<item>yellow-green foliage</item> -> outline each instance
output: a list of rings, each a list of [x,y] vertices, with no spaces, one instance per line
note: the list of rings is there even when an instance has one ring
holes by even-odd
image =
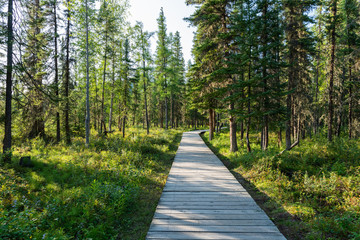
[[[181,132],[173,130],[154,130],[148,137],[142,129],[131,129],[128,136],[124,140],[118,132],[107,137],[97,138],[93,136],[89,148],[85,148],[83,138],[74,138],[71,147],[64,144],[54,145],[47,145],[42,141],[37,139],[18,147],[14,148],[14,156],[11,164],[0,165],[0,239],[134,239],[144,238],[149,225],[167,175],[180,140]],[[31,168],[21,168],[18,164],[20,156],[30,156],[35,166]]]
[[[240,142],[240,152],[229,154],[229,133],[225,132],[217,135],[210,145],[222,156],[227,158],[230,162],[230,168],[239,173],[272,199],[283,207],[287,212],[303,221],[307,225],[306,239],[360,239],[360,144],[358,140],[337,139],[332,143],[328,143],[325,138],[318,137],[301,141],[300,145],[289,151],[277,156],[283,148],[278,147],[275,134],[271,136],[270,148],[266,151],[261,151],[257,142],[259,135],[252,134],[251,139],[253,152],[247,154],[245,142]],[[209,134],[205,134],[206,140]]]

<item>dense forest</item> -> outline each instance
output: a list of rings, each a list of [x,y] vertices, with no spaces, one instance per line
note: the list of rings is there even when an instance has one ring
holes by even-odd
[[[188,20],[197,27],[193,50],[195,61],[188,72],[189,88],[192,93],[189,101],[203,109],[208,109],[211,140],[217,123],[219,114],[229,120],[231,151],[237,151],[237,126],[241,132],[241,140],[246,135],[248,152],[252,151],[248,136],[250,132],[255,130],[261,134],[261,147],[264,151],[268,148],[270,131],[278,132],[278,142],[282,143],[282,132],[285,132],[286,149],[290,150],[308,135],[327,134],[328,141],[346,134],[349,139],[359,137],[359,83],[360,33],[359,2],[355,0],[335,1],[262,1],[188,1],[188,4],[202,4]]]
[[[195,6],[195,12],[183,20],[195,28],[192,53],[193,59],[185,64],[180,33],[168,31],[165,11],[161,7],[157,20],[157,32],[148,32],[141,21],[131,25],[129,18],[129,1],[123,0],[0,0],[0,76],[1,80],[0,93],[0,134],[4,137],[0,166],[0,239],[85,239],[144,239],[183,131],[202,128],[208,130],[203,139],[223,161],[290,214],[293,227],[279,228],[284,232],[298,233],[285,235],[290,239],[357,239],[360,235],[359,183],[360,163],[360,0],[185,0],[186,4]],[[156,47],[151,46],[151,39],[156,39]]]
[[[182,125],[187,121],[185,98],[185,67],[179,33],[167,33],[166,20],[162,9],[159,15],[156,52],[152,55],[150,48],[150,40],[155,33],[145,31],[141,22],[132,27],[127,20],[129,4],[125,1],[39,1],[9,1],[9,7],[13,13],[13,26],[3,25],[3,49],[8,41],[10,62],[14,64],[7,69],[9,73],[7,85],[12,91],[7,93],[8,103],[12,97],[12,106],[6,116],[7,123],[5,151],[11,147],[10,120],[13,127],[12,131],[15,139],[31,139],[40,137],[48,141],[65,141],[70,145],[72,136],[87,136],[87,142],[90,130],[105,134],[117,128],[125,136],[127,126],[142,125],[148,129],[152,126],[158,126],[166,128]],[[3,11],[5,11],[5,1],[3,1]],[[5,63],[2,69],[6,72]]]
[[[236,130],[241,129],[241,139],[247,136],[247,149],[252,151],[248,135],[253,129],[261,133],[261,149],[267,150],[270,131],[278,131],[279,144],[285,131],[286,149],[290,149],[299,143],[306,135],[327,133],[328,140],[332,141],[335,136],[347,134],[349,138],[358,137],[359,133],[359,30],[359,4],[356,0],[336,1],[308,1],[300,3],[293,1],[190,1],[186,3],[198,5],[196,12],[186,20],[197,27],[193,50],[194,62],[188,64],[187,80],[185,84],[185,68],[179,33],[167,33],[165,16],[162,10],[158,19],[157,45],[155,54],[151,53],[149,39],[155,34],[144,31],[142,22],[132,26],[126,21],[128,5],[126,1],[64,1],[40,1],[10,1],[9,7],[14,13],[15,21],[9,17],[9,26],[3,25],[3,48],[9,48],[8,60],[14,65],[7,68],[3,64],[3,73],[7,72],[8,102],[13,98],[13,106],[9,105],[6,116],[5,151],[11,147],[11,121],[14,126],[14,136],[20,139],[40,137],[59,142],[62,138],[69,144],[73,135],[89,135],[90,129],[102,133],[112,132],[115,127],[125,135],[127,125],[142,125],[148,129],[152,126],[159,126],[166,129],[180,126],[202,124],[208,114],[211,139],[217,124],[225,123],[230,129],[231,152],[238,151]],[[3,12],[7,3],[3,2]]]

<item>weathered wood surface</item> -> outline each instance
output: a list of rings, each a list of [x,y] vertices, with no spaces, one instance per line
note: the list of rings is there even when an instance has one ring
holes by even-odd
[[[148,233],[146,239],[150,240],[159,239],[230,239],[253,240],[284,240],[285,238],[273,223],[268,217],[222,163],[211,151],[205,144],[200,137],[198,132],[186,132],[183,136],[168,178]]]

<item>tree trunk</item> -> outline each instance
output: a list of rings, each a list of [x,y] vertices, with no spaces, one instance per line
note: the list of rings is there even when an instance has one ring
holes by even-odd
[[[337,6],[337,0],[333,0],[332,12],[332,16],[331,37],[331,49],[330,70],[329,88],[328,111],[328,141],[332,142],[333,138],[333,128],[332,130],[333,122],[333,90],[334,78],[335,58],[336,38],[336,26]]]
[[[4,159],[5,162],[11,162],[12,133],[12,71],[13,61],[12,57],[13,51],[13,0],[8,0],[8,10],[7,41],[7,66],[6,71],[7,69],[6,78],[6,92],[5,115],[5,133],[3,143],[3,153],[5,154]]]
[[[337,126],[336,133],[337,137],[340,137],[341,133],[342,124],[343,120],[343,110],[344,106],[343,105],[345,96],[344,87],[345,79],[346,69],[344,66],[343,70],[343,74],[341,84],[340,88],[339,86],[340,92],[339,106],[337,113]]]
[[[105,86],[107,62],[107,49],[108,35],[106,31],[105,36],[105,47],[104,62],[103,77],[102,90],[102,94],[101,111],[101,116],[100,131],[101,133],[106,130],[105,121],[105,111],[104,107],[105,95]]]
[[[161,100],[160,107],[160,128],[163,128],[164,126],[163,121],[164,123],[164,106],[162,101]]]
[[[214,109],[210,108],[209,109],[209,141],[212,141],[214,138],[214,127],[213,127],[214,125],[213,120],[214,122],[214,118],[215,112],[214,114]]]
[[[57,0],[55,0],[53,4],[54,8],[54,54],[55,74],[55,90],[57,107],[56,116],[56,142],[60,142],[61,136],[60,118],[59,107],[59,86],[58,67],[58,44],[57,17]]]
[[[229,107],[230,113],[229,123],[230,127],[230,152],[236,152],[238,151],[237,140],[236,134],[237,128],[236,119],[232,112],[234,109],[234,103],[230,103]]]
[[[89,90],[90,86],[89,75],[89,45],[88,34],[89,30],[88,25],[88,4],[87,0],[85,0],[86,10],[85,9],[86,17],[86,112],[85,125],[86,131],[85,129],[86,137],[86,144],[87,148],[89,146],[90,132],[90,109]]]
[[[264,28],[262,32],[261,38],[264,49],[262,53],[264,58],[266,59],[267,53],[268,50],[264,48],[268,42],[267,27],[267,20],[268,4],[266,0],[263,6],[262,13],[264,19],[263,28]],[[267,150],[268,144],[268,115],[264,115],[263,118],[263,125],[264,123],[262,134],[262,145],[261,147],[263,151]],[[263,88],[263,92],[266,93],[268,89],[267,78],[268,73],[267,72],[267,66],[265,65],[266,66],[262,66]],[[264,96],[263,109],[263,113],[266,113],[268,109],[269,101],[269,100],[267,95]]]
[[[69,115],[70,109],[69,96],[70,76],[70,10],[69,8],[70,0],[67,0],[68,10],[67,19],[66,40],[66,55],[65,70],[66,68],[65,77],[65,85],[64,83],[65,91],[65,127],[66,143],[69,144],[71,143],[71,136],[70,132]]]
[[[166,95],[165,98],[165,129],[168,129],[168,100]]]
[[[352,66],[350,62],[349,63],[349,79],[350,83],[349,90],[349,104],[348,117],[349,121],[348,126],[348,134],[350,140],[352,137],[352,119],[353,105],[353,101],[352,84]]]
[[[112,67],[112,83],[111,96],[111,100],[109,114],[108,131],[111,132],[112,119],[113,111],[113,105],[114,95],[115,79],[115,55],[113,52]]]
[[[145,116],[146,125],[147,133],[148,135],[149,133],[149,118],[148,114],[147,99],[147,86],[146,82],[147,82],[146,76],[146,72],[145,51],[145,45],[144,38],[142,30],[141,29],[142,43],[143,52],[142,50],[143,60],[143,80],[144,98]]]
[[[314,123],[314,134],[316,134],[318,133],[319,117],[319,109],[317,104],[318,104],[319,85],[319,74],[320,58],[320,54],[321,48],[319,43],[316,59],[317,63],[316,72],[316,78],[315,76],[316,81],[315,100],[316,106],[315,104]],[[318,29],[319,35],[321,31],[321,25],[322,21],[320,19]],[[319,15],[323,14],[322,13],[322,6],[320,6],[320,11]]]

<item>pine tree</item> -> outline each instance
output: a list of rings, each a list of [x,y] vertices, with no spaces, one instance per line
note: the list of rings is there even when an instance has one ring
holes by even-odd
[[[158,25],[158,30],[157,35],[158,37],[156,51],[156,57],[155,61],[156,67],[156,72],[157,84],[159,85],[161,93],[160,101],[164,102],[165,125],[165,129],[168,129],[168,100],[168,80],[169,70],[168,66],[169,56],[170,55],[169,51],[167,31],[166,24],[166,19],[164,13],[163,8],[161,8],[159,18],[157,19]],[[163,122],[163,117],[161,117],[161,126]],[[163,116],[163,111],[161,111],[161,116]]]
[[[348,92],[348,136],[350,140],[353,136],[353,115],[355,99],[354,98],[354,85],[355,87],[354,68],[355,58],[354,54],[360,47],[360,5],[358,1],[352,0],[343,0],[339,2],[340,7],[339,12],[342,22],[340,28],[344,30],[341,33],[340,42],[343,46],[342,55],[341,53],[339,57],[347,59],[345,61],[344,71],[348,70],[347,71],[347,83],[345,87]],[[338,128],[338,135],[340,132],[340,121]]]
[[[12,78],[13,56],[13,0],[8,0],[8,10],[7,35],[7,55],[6,78],[6,95],[5,118],[5,126],[3,146],[3,152],[5,155],[5,161],[11,161],[12,135]]]
[[[129,40],[130,39],[126,38],[124,43],[124,47],[123,66],[122,73],[123,83],[123,87],[122,85],[123,90],[122,97],[123,101],[122,106],[123,104],[123,110],[122,129],[123,137],[125,137],[126,133],[125,134],[126,121],[128,118],[128,110],[129,106],[128,105],[130,101],[130,95],[129,97],[130,91],[130,86],[131,70],[130,49],[130,45]]]
[[[85,15],[86,21],[85,19],[86,29],[86,77],[86,109],[85,128],[86,146],[89,146],[90,136],[90,88],[89,69],[89,21],[88,12],[89,14],[88,7],[88,2],[89,1],[85,0]]]
[[[70,36],[71,28],[70,30],[71,24],[71,5],[70,0],[66,0],[66,18],[67,16],[66,29],[65,50],[66,51],[65,56],[65,69],[64,86],[64,90],[65,106],[64,110],[65,120],[65,136],[66,142],[67,144],[71,144],[70,122]]]
[[[336,38],[336,29],[337,21],[338,17],[337,8],[338,3],[337,0],[332,0],[331,3],[331,8],[330,27],[329,25],[330,31],[330,42],[331,46],[330,61],[329,83],[328,94],[328,132],[327,137],[330,143],[333,139],[333,121],[334,107],[333,96],[334,87],[335,65],[335,60]]]
[[[25,80],[30,87],[29,95],[28,98],[29,102],[27,111],[31,126],[29,127],[30,131],[28,134],[28,138],[34,138],[38,136],[45,138],[45,121],[44,117],[45,109],[45,98],[43,90],[43,79],[46,72],[44,72],[45,68],[45,64],[48,54],[45,47],[47,44],[46,35],[42,32],[44,28],[44,11],[40,2],[40,0],[34,0],[31,2],[27,2],[26,7],[28,10],[28,17],[27,15],[29,29],[28,31],[26,52],[23,57],[25,76]]]

